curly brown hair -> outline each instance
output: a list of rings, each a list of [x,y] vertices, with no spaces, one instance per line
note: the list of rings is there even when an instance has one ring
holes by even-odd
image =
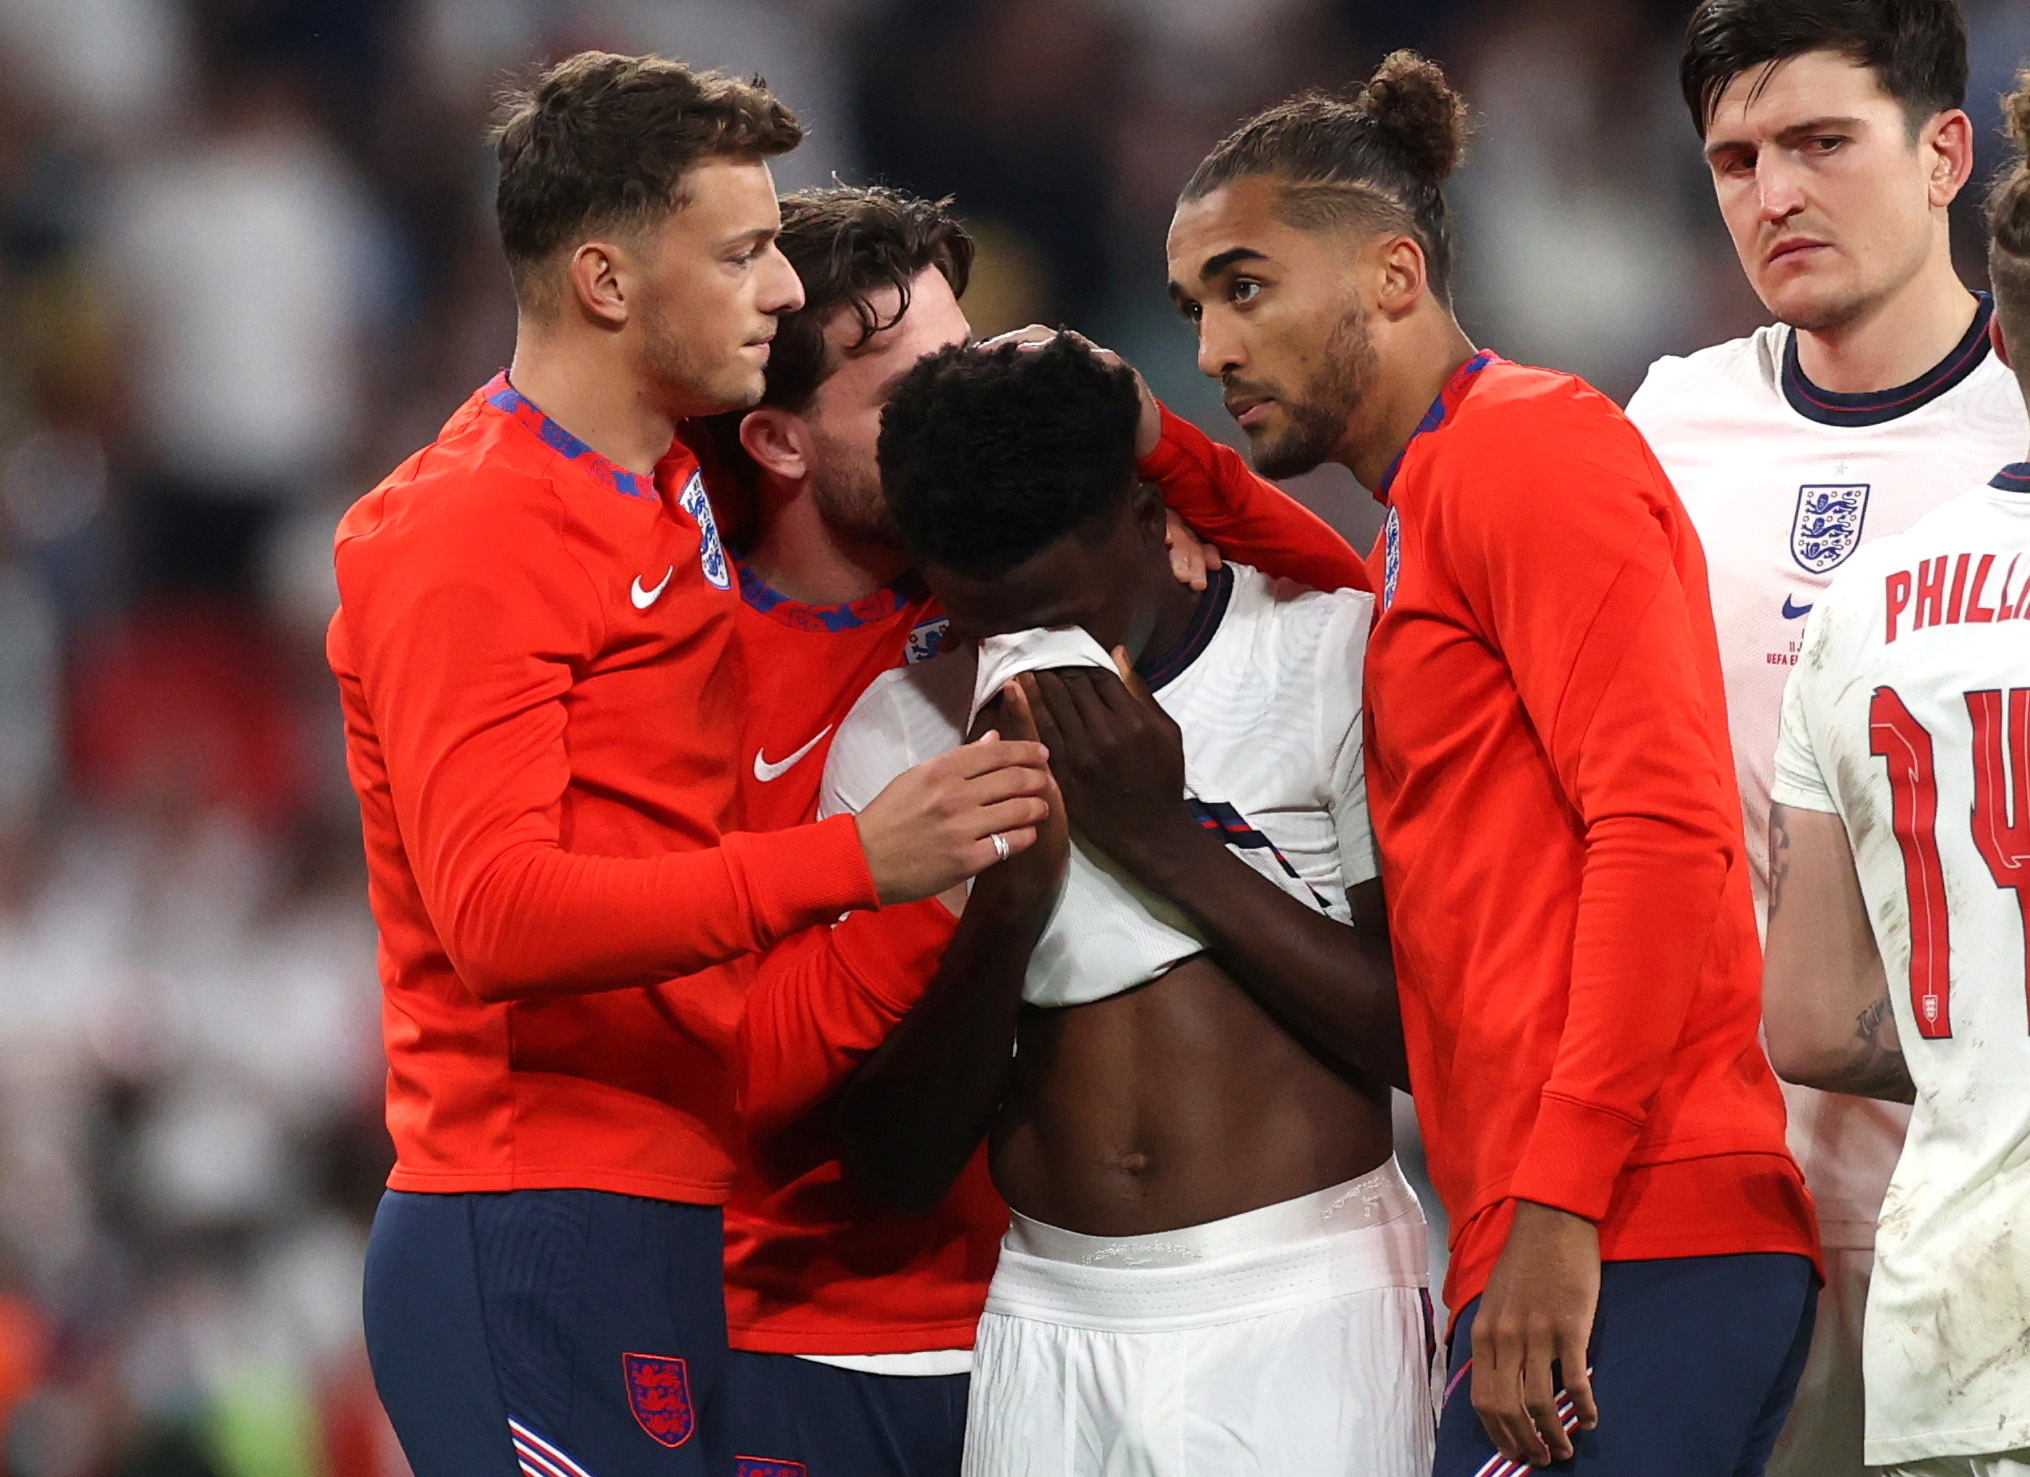
[[[564,249],[600,232],[643,229],[682,206],[686,173],[705,160],[726,157],[764,158],[786,153],[804,134],[794,114],[758,78],[746,82],[717,71],[695,71],[677,60],[589,51],[572,56],[506,90],[499,99],[494,132],[499,168],[496,207],[502,242],[518,296],[525,306],[542,306],[548,297],[538,270]]]

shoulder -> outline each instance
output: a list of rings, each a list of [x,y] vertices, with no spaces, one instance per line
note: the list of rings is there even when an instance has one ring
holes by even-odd
[[[1310,644],[1327,635],[1342,636],[1358,644],[1364,643],[1374,608],[1373,594],[1351,589],[1323,591],[1293,580],[1269,576],[1252,567],[1228,561],[1235,577],[1232,611],[1243,620],[1256,620],[1278,640]]]
[[[1510,537],[1524,537],[1537,524],[1560,526],[1594,517],[1599,509],[1617,506],[1650,508],[1671,498],[1669,482],[1641,433],[1613,401],[1576,375],[1499,362],[1489,366],[1435,437],[1426,475],[1436,505],[1459,533],[1478,527]]]
[[[947,750],[962,741],[972,695],[976,658],[975,648],[964,645],[925,661],[885,670],[869,684],[841,724],[832,752],[847,750],[890,751],[911,756],[909,763]]]
[[[1783,329],[1769,325],[1749,335],[1680,356],[1665,356],[1654,362],[1626,408],[1630,419],[1654,442],[1681,432],[1704,433],[1719,418],[1736,414],[1745,406],[1777,398]]]

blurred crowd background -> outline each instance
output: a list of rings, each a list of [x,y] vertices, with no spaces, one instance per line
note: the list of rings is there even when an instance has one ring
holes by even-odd
[[[967,308],[982,334],[1037,320],[1067,323],[1128,354],[1172,403],[1232,436],[1163,290],[1162,238],[1176,190],[1208,145],[1248,110],[1305,85],[1358,81],[1388,49],[1412,44],[1445,61],[1477,110],[1480,135],[1453,189],[1464,255],[1459,305],[1470,333],[1510,356],[1577,370],[1624,397],[1653,357],[1739,334],[1762,320],[1729,251],[1674,79],[1680,0],[0,0],[0,1472],[28,1477],[390,1477],[405,1470],[374,1402],[359,1342],[357,1302],[363,1239],[386,1167],[373,934],[322,631],[335,601],[328,547],[337,516],[508,358],[514,321],[491,218],[488,101],[503,72],[585,47],[658,52],[765,76],[811,126],[810,141],[777,168],[785,190],[838,179],[953,194],[983,249]],[[1996,100],[2030,41],[2026,0],[1969,0],[1983,177],[1998,161]],[[1345,479],[1314,474],[1299,491],[1359,539],[1372,534],[1372,503]],[[1969,199],[1959,242],[1968,280],[1979,280],[1978,232]]]

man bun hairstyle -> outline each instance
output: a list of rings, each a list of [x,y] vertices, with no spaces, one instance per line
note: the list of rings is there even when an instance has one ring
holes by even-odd
[[[1134,374],[1118,361],[1108,362],[1075,337],[1060,335],[1040,348],[952,346],[924,358],[899,383],[883,414],[877,450],[884,496],[912,557],[978,580],[998,577],[1072,532],[1091,529],[1125,505],[1135,486],[1135,437],[1141,406]]]
[[[1702,139],[1705,135],[1724,91],[1741,74],[1758,69],[1757,91],[1776,64],[1821,49],[1840,53],[1875,71],[1885,91],[1904,107],[1912,131],[1938,113],[1963,105],[1969,74],[1967,29],[1956,0],[1701,0],[1690,20],[1679,74],[1683,95]]]
[[[1987,202],[1987,220],[1990,232],[1989,265],[1996,310],[2020,379],[2030,374],[2030,65],[2017,72],[2015,91],[2003,100],[2004,128],[2014,147],[2014,158],[1993,184]]]
[[[899,320],[908,309],[913,282],[925,271],[935,267],[959,297],[966,291],[975,254],[974,242],[950,210],[951,198],[933,201],[889,189],[840,186],[795,193],[782,199],[783,229],[776,243],[804,282],[805,306],[780,318],[767,370],[763,404],[800,412],[839,363],[826,344],[825,329],[841,310],[850,310],[859,323],[848,354]],[[888,288],[899,293],[892,315],[878,314],[870,300]]]
[[[800,123],[758,78],[747,82],[717,71],[695,71],[675,59],[584,51],[506,90],[499,99],[493,132],[499,167],[496,206],[503,246],[518,295],[525,305],[543,306],[548,296],[536,273],[562,250],[600,232],[642,230],[683,205],[685,174],[703,161],[726,157],[768,158],[789,151],[803,138]]]
[[[1263,176],[1284,182],[1277,217],[1301,229],[1353,226],[1365,229],[1398,229],[1417,238],[1424,251],[1434,291],[1448,300],[1453,254],[1450,220],[1441,187],[1460,162],[1470,128],[1467,107],[1437,64],[1405,49],[1387,56],[1366,83],[1342,94],[1312,89],[1257,113],[1222,140],[1190,176],[1180,200],[1196,201],[1244,177]]]

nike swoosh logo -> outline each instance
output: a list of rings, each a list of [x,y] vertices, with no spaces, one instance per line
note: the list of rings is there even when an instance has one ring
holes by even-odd
[[[665,590],[673,576],[675,566],[671,565],[662,580],[651,589],[644,587],[640,576],[636,576],[630,590],[630,596],[632,603],[637,610],[645,610],[652,606]]]
[[[757,749],[754,761],[753,770],[756,780],[765,783],[772,782],[786,773],[811,752],[832,729],[830,725],[781,762],[768,762],[765,757],[765,749]]]
[[[1795,620],[1804,618],[1813,608],[1812,604],[1795,605],[1787,594],[1782,609],[1782,615],[1787,620]]]

